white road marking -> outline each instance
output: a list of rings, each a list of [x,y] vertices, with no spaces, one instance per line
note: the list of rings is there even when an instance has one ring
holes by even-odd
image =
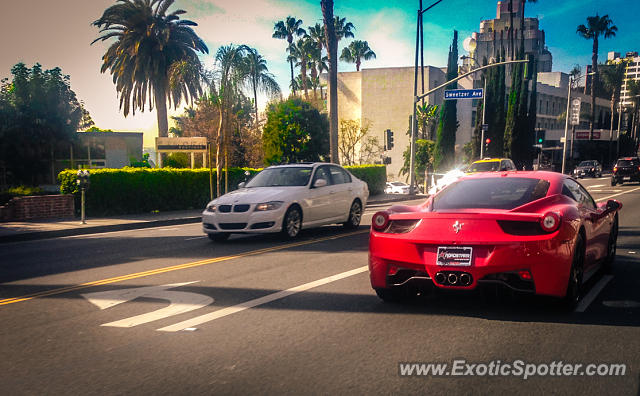
[[[602,187],[606,186],[603,184],[596,184],[598,185],[593,185],[586,188],[588,189]]]
[[[178,323],[158,329],[158,331],[175,332],[195,327],[204,323],[208,322],[236,313],[283,298],[298,293],[326,284],[355,275],[359,274],[368,270],[368,266],[363,266],[358,268],[331,276],[314,281],[298,286],[271,294],[236,305],[225,308]]]
[[[573,312],[584,312],[588,307],[595,299],[597,296],[604,288],[614,277],[611,275],[605,275],[590,291],[590,292],[581,299],[578,305]]]
[[[640,190],[640,187],[634,189],[625,191],[620,193],[615,194],[601,198],[597,199],[596,202],[602,201],[605,200],[621,195],[629,193]]]
[[[141,297],[148,297],[161,299],[171,301],[170,305],[155,311],[108,323],[102,324],[102,326],[119,327],[131,327],[202,308],[213,303],[214,299],[208,296],[196,293],[171,291],[165,289],[173,288],[186,285],[196,282],[188,282],[158,286],[142,287],[83,294],[81,295],[102,310],[106,309],[125,302]]]
[[[196,237],[186,238],[185,241],[198,239],[207,238],[206,234],[205,236],[200,236]]]
[[[640,302],[628,300],[620,300],[616,301],[603,301],[603,303],[602,304],[608,307],[617,308],[636,308],[640,307]]]

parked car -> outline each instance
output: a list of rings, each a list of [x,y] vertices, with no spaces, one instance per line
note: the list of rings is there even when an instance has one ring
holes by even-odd
[[[626,182],[640,182],[640,161],[639,157],[625,157],[617,160],[617,161],[613,169],[613,172],[611,180],[611,186],[615,186],[617,183],[622,184]]]
[[[486,173],[464,176],[418,206],[397,205],[373,215],[369,244],[369,267],[371,284],[379,297],[386,301],[399,301],[424,288],[470,290],[484,284],[499,284],[517,291],[563,298],[568,308],[574,306],[579,299],[582,284],[602,266],[610,267],[615,257],[618,231],[618,212],[623,204],[613,199],[597,204],[583,186],[567,175],[541,171],[496,174]]]
[[[487,172],[510,171],[517,171],[516,167],[512,160],[507,158],[486,158],[474,162],[466,169],[465,173],[469,174],[481,172]]]
[[[369,193],[367,184],[360,180],[339,165],[324,163],[306,163],[275,166],[268,167],[256,175],[246,183],[240,183],[240,188],[211,201],[206,207],[202,215],[203,231],[214,241],[224,241],[233,233],[281,233],[288,238],[295,238],[302,229],[341,222],[346,228],[358,228]]]
[[[594,160],[581,161],[578,166],[574,169],[573,174],[574,177],[579,178],[588,176],[598,178],[602,176],[602,166],[598,161]]]
[[[395,182],[387,182],[386,184],[385,193],[390,194],[409,194],[410,188],[411,187],[407,184],[402,182],[393,181]]]

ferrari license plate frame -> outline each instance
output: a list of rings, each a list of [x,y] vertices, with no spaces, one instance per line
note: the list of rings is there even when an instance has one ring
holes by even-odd
[[[464,246],[439,246],[437,250],[436,260],[436,264],[440,266],[446,266],[467,267],[472,265],[473,257],[473,248]]]

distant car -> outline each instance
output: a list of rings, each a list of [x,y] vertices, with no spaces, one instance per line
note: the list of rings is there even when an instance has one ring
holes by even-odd
[[[274,166],[266,168],[246,183],[240,183],[239,189],[226,194],[210,202],[202,214],[203,231],[214,241],[224,241],[233,233],[281,233],[288,238],[295,238],[302,229],[341,222],[346,228],[358,228],[369,193],[367,185],[339,165],[324,163],[309,163]]]
[[[439,178],[436,182],[429,190],[429,194],[434,194],[443,189],[450,184],[458,180],[460,177],[465,176],[464,172],[458,169],[454,169],[444,174],[440,179]]]
[[[626,182],[640,182],[640,161],[639,157],[625,157],[617,160],[617,161],[613,169],[613,172],[611,180],[611,186],[615,186],[617,183],[622,184]]]
[[[378,296],[385,301],[400,301],[425,289],[471,290],[483,284],[499,284],[517,291],[563,298],[567,307],[573,307],[579,299],[583,284],[602,267],[610,267],[615,257],[621,203],[613,199],[597,204],[586,189],[571,177],[558,173],[539,171],[498,174],[484,173],[464,176],[418,206],[396,205],[373,215],[369,243],[369,259],[370,281]]]
[[[386,184],[385,193],[390,194],[409,194],[410,188],[411,187],[407,184],[402,182],[396,182],[387,182]]]
[[[581,161],[578,166],[574,169],[573,174],[574,177],[579,178],[589,176],[598,178],[602,176],[602,166],[598,161],[594,160]]]
[[[469,174],[481,172],[488,172],[511,171],[517,171],[516,167],[512,160],[507,158],[486,158],[473,162],[465,171],[465,173]]]

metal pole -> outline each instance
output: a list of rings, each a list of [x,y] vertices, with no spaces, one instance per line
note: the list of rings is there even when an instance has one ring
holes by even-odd
[[[617,131],[616,150],[616,155],[615,160],[617,160],[619,155],[619,146],[620,132],[621,122],[622,108],[622,104],[620,101],[619,106],[619,115]]]
[[[562,165],[561,171],[564,175],[565,171],[566,154],[567,148],[567,139],[569,120],[570,116],[571,94],[571,86],[573,78],[570,76],[568,87],[568,93],[567,104],[566,117],[564,137]]]
[[[420,8],[417,12],[417,26],[416,37],[414,77],[413,105],[410,144],[410,195],[415,194],[414,188],[415,184],[415,138],[417,126],[416,119],[417,91],[418,67],[418,59],[421,21],[422,15]]]
[[[86,224],[85,213],[85,189],[83,186],[81,189],[81,224]]]
[[[481,131],[480,152],[480,159],[484,158],[484,140],[485,138],[484,133],[485,117],[486,101],[486,97],[487,93],[486,90],[486,86],[487,82],[485,76],[484,80],[483,97],[483,105],[482,120]]]

